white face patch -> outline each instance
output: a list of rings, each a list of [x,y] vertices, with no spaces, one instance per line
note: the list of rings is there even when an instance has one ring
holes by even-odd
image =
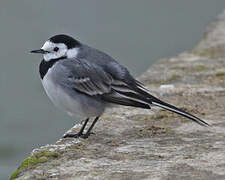
[[[51,59],[55,59],[60,58],[66,56],[64,57],[71,58],[76,57],[76,56],[78,53],[78,48],[67,49],[67,46],[65,44],[61,43],[54,43],[48,40],[48,42],[47,40],[41,49],[46,50],[44,51],[48,51],[49,52],[43,55],[44,56],[44,60],[46,61],[50,61]],[[54,47],[55,49],[57,46],[58,50],[56,51],[54,51]]]
[[[80,49],[77,48],[74,48],[67,50],[67,51],[66,55],[67,53],[67,58],[76,58],[77,54],[78,54],[78,50]]]

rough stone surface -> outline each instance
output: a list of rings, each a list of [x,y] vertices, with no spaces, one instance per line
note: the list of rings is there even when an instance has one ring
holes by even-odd
[[[225,52],[225,11],[207,29],[202,41],[190,52],[184,52],[176,57],[160,60],[141,76],[140,80],[146,84],[151,93],[166,101],[184,109],[200,117],[213,126],[208,128],[202,127],[186,119],[174,114],[159,109],[145,110],[126,107],[121,107],[109,110],[104,114],[94,129],[95,134],[87,139],[61,139],[54,144],[45,146],[35,150],[31,153],[31,157],[37,157],[37,152],[48,151],[60,153],[59,155],[50,157],[45,157],[44,162],[26,166],[18,172],[18,176],[17,180],[35,180],[45,179],[60,180],[58,179],[72,180],[76,179],[87,180],[119,179],[130,180],[148,179],[155,180],[204,180],[225,180]],[[71,130],[77,130],[76,126]]]

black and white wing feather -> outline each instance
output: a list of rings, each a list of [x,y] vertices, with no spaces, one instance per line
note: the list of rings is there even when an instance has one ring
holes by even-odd
[[[66,70],[67,74],[65,78],[66,83],[68,86],[73,88],[78,91],[86,94],[92,96],[96,95],[100,95],[111,92],[111,85],[112,79],[110,75],[103,71],[103,69],[89,62],[88,62],[84,59],[78,59],[72,58],[74,59],[66,59],[68,60],[62,62],[61,65],[62,67],[68,69]]]
[[[63,68],[64,75],[65,77],[63,81],[62,80],[64,86],[72,87],[75,90],[81,93],[98,98],[100,98],[104,101],[108,103],[112,103],[121,105],[138,107],[143,108],[150,109],[150,106],[148,104],[135,99],[130,98],[121,94],[114,89],[114,84],[116,87],[115,81],[109,73],[105,72],[103,68],[83,59],[78,59],[72,58],[74,59],[68,59],[65,61],[61,62],[61,68]]]

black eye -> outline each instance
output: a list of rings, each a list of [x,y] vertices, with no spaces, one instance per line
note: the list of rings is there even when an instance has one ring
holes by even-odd
[[[58,46],[57,48],[56,46],[53,50],[56,52],[59,50]]]

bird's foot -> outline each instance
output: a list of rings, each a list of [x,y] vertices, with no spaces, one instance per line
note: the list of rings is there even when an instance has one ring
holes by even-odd
[[[80,135],[80,138],[87,139],[91,134],[95,134],[91,132],[89,133],[87,133]]]
[[[95,134],[91,132],[89,133],[84,134],[82,133],[68,133],[63,136],[63,138],[80,138],[87,139],[91,134]]]
[[[64,135],[63,138],[78,138],[82,136],[84,134],[80,133],[68,133]]]

